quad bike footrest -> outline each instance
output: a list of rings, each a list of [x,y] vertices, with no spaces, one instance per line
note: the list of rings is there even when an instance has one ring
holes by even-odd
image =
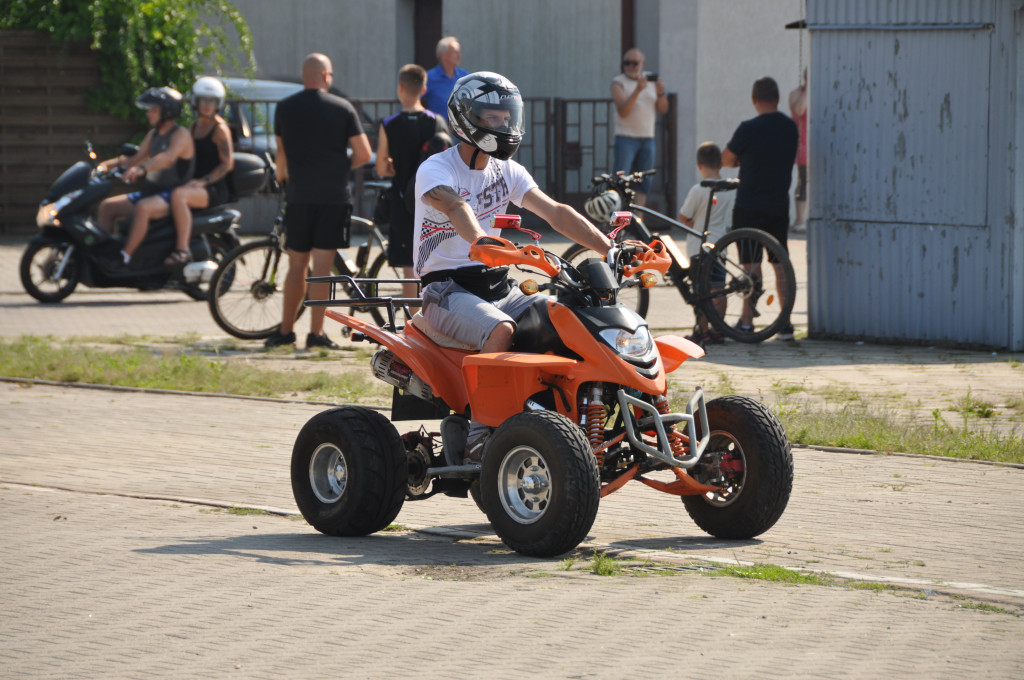
[[[660,413],[654,405],[629,395],[623,389],[619,389],[617,394],[620,410],[624,415],[631,413],[631,406],[651,415],[640,419],[635,425],[632,418],[627,415],[623,418],[626,429],[626,438],[632,446],[650,455],[671,467],[689,469],[697,465],[710,439],[704,396],[701,388],[697,387],[688,401],[685,413]],[[682,457],[674,456],[668,433],[668,427],[685,421],[687,429],[689,453]],[[654,448],[642,440],[640,428],[646,428],[653,425],[658,442],[658,448]],[[697,425],[698,418],[703,431],[698,438]]]

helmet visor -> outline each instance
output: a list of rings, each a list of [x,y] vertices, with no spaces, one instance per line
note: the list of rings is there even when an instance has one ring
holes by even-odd
[[[524,109],[522,99],[517,95],[505,95],[500,102],[494,103],[483,101],[476,101],[469,103],[465,111],[468,120],[475,127],[495,133],[517,136],[522,136],[525,130],[524,121]]]

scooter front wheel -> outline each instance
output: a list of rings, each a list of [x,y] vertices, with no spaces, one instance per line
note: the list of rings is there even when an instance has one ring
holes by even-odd
[[[20,266],[20,276],[24,289],[35,299],[44,303],[57,303],[69,296],[76,288],[81,274],[78,259],[75,255],[72,243],[38,238],[30,242],[21,259]]]
[[[581,430],[563,415],[545,411],[532,411],[515,415],[500,426],[489,440],[484,451],[480,485],[483,508],[497,534],[506,545],[524,555],[550,557],[572,550],[586,537],[595,520],[600,498],[600,482],[596,463],[589,443]]]

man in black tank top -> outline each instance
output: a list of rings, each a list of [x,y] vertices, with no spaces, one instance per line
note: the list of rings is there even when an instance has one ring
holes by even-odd
[[[98,166],[102,172],[115,165],[129,168],[123,175],[125,183],[138,184],[138,191],[106,199],[100,204],[98,217],[101,228],[113,233],[115,221],[134,213],[127,240],[121,251],[121,262],[110,263],[113,268],[126,266],[146,235],[150,220],[168,216],[170,194],[173,189],[192,178],[195,160],[195,150],[191,135],[175,122],[182,111],[182,95],[171,87],[149,89],[136,100],[136,105],[145,110],[153,129],[149,131],[136,154],[122,163],[120,157],[107,160]]]
[[[403,108],[400,112],[385,119],[381,124],[376,159],[376,169],[379,176],[392,178],[392,187],[389,193],[390,227],[387,257],[391,266],[402,266],[404,278],[417,278],[413,266],[413,215],[410,208],[416,172],[433,140],[443,135],[447,140],[446,144],[437,144],[441,149],[452,145],[447,135],[447,126],[439,116],[423,107],[420,99],[426,91],[427,71],[415,64],[409,64],[401,68],[398,74],[397,96]],[[418,297],[417,284],[403,284],[403,297]]]

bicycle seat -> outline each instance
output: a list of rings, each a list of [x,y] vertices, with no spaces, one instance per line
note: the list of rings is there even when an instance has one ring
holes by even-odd
[[[717,192],[736,190],[739,185],[739,179],[727,178],[725,179],[708,179],[700,181],[700,186],[710,188]]]

